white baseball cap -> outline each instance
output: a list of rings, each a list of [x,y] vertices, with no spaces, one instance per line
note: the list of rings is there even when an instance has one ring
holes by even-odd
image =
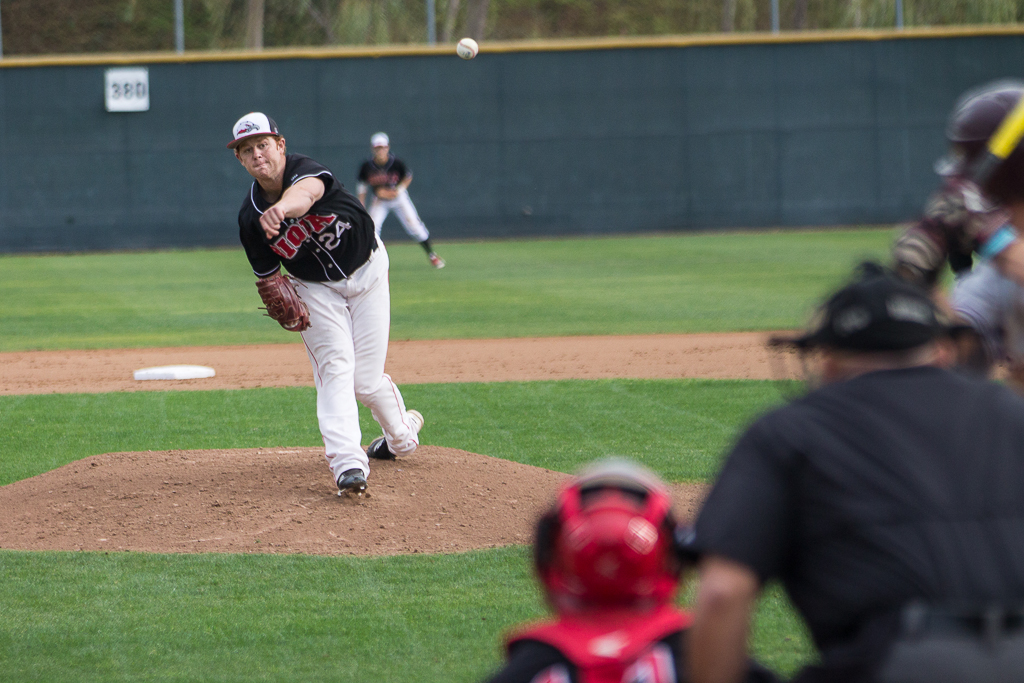
[[[382,132],[378,132],[371,137],[371,147],[389,146],[389,138],[387,134]]]
[[[275,121],[264,114],[259,112],[251,112],[240,118],[233,126],[233,133],[234,139],[226,146],[232,150],[239,145],[242,141],[248,138],[260,135],[271,135],[280,136],[278,127]]]

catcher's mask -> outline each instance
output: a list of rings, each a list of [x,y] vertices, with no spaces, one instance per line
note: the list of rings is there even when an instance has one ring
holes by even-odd
[[[676,538],[686,535],[678,531],[667,489],[654,474],[628,461],[608,460],[587,468],[562,488],[554,505],[538,522],[534,550],[536,569],[549,601],[558,612],[577,611],[591,607],[645,607],[668,602],[675,593],[683,565]]]

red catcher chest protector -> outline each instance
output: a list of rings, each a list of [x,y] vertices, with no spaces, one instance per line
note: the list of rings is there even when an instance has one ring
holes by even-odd
[[[551,622],[543,622],[516,634],[507,641],[509,649],[518,641],[529,640],[538,641],[555,647],[577,668],[579,683],[677,683],[678,677],[670,651],[657,642],[671,634],[686,629],[692,621],[689,615],[664,604],[651,612],[621,611],[607,611],[600,614],[566,614]]]

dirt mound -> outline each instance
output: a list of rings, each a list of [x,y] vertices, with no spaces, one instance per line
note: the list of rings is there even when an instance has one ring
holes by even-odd
[[[421,446],[413,456],[397,462],[373,462],[367,498],[338,497],[320,448],[292,448],[116,453],[89,457],[35,477],[0,487],[0,548],[44,550],[131,550],[157,552],[270,552],[321,554],[389,554],[449,552],[529,542],[535,519],[566,475],[450,448]],[[773,376],[762,333],[484,340],[392,341],[386,367],[397,383],[515,381],[555,379],[712,377],[716,378],[765,378]],[[312,375],[304,347],[298,343],[282,345],[0,353],[0,394],[217,389],[312,385]],[[215,367],[215,379],[137,382],[132,379],[133,369],[180,363]],[[704,486],[673,486],[677,512],[683,517],[695,516]]]
[[[452,552],[530,542],[534,522],[566,474],[449,448],[421,446],[413,456],[392,462],[374,461],[366,497],[337,496],[320,448],[282,448],[113,453],[89,457],[26,480],[0,487],[0,548],[31,550],[125,550],[157,552],[298,553],[322,555],[380,555]],[[706,489],[699,485],[678,485],[672,488],[677,513],[692,518]]]

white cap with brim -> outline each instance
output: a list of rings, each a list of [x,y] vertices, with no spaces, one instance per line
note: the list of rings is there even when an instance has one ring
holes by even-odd
[[[378,132],[371,137],[371,146],[374,147],[389,146],[389,139],[388,135],[382,132]]]
[[[234,139],[226,146],[231,149],[235,148],[245,139],[261,135],[280,135],[276,122],[261,112],[251,112],[240,118],[232,127]]]

